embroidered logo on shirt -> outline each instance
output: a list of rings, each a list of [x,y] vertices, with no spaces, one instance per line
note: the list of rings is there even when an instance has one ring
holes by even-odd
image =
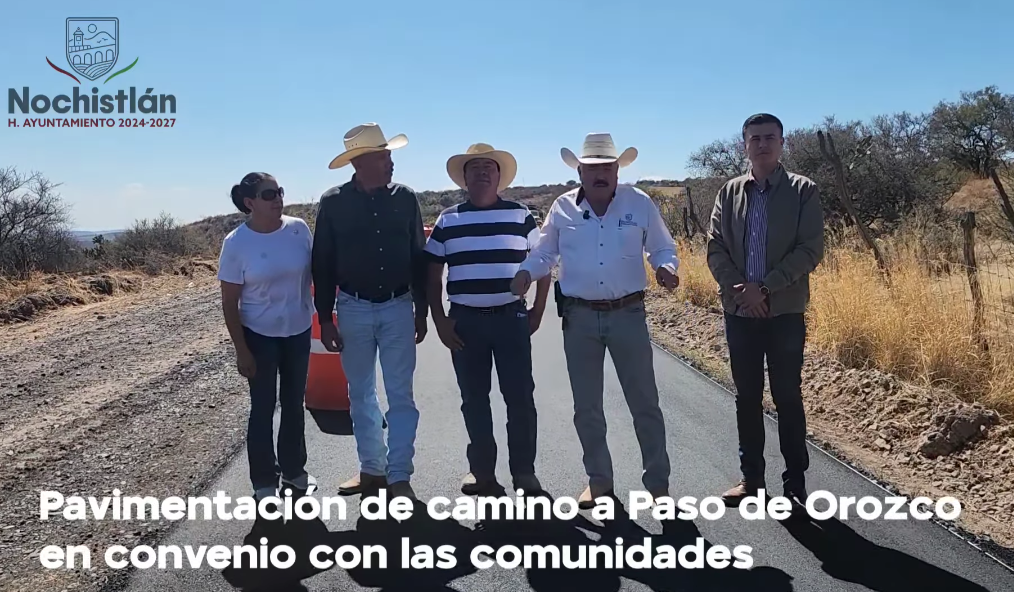
[[[619,220],[619,226],[637,226],[636,222],[632,220],[632,214],[627,213],[624,218]]]

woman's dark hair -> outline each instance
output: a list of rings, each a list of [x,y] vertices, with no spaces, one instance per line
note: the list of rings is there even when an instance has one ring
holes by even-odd
[[[252,172],[243,177],[240,183],[233,186],[231,192],[231,199],[239,211],[248,215],[250,211],[244,203],[244,199],[249,198],[255,198],[257,186],[261,181],[272,177],[270,174],[261,172]]]

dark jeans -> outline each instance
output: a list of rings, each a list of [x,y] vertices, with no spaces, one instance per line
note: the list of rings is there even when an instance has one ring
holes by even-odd
[[[455,319],[455,330],[464,345],[463,349],[452,353],[452,359],[462,397],[461,409],[470,441],[466,452],[471,472],[478,479],[495,477],[497,449],[493,431],[490,397],[494,359],[500,388],[506,405],[510,472],[514,477],[534,474],[537,434],[537,415],[534,400],[534,381],[532,372],[531,343],[527,311],[523,301],[487,312],[452,304],[448,317]]]
[[[764,452],[765,432],[762,402],[764,387],[764,363],[766,358],[772,396],[777,411],[780,448],[786,468],[781,477],[784,491],[802,491],[805,487],[805,472],[810,464],[806,444],[806,423],[801,391],[801,375],[806,334],[806,326],[803,314],[787,314],[769,318],[747,318],[726,314],[725,320],[732,375],[737,391],[736,402],[740,457],[742,476],[747,482],[759,485],[764,484],[765,466]]]
[[[279,487],[279,476],[288,480],[299,479],[304,475],[307,458],[304,434],[304,396],[309,362],[311,330],[289,337],[281,338],[264,336],[244,327],[246,343],[255,359],[256,374],[249,382],[251,402],[247,436],[247,447],[251,481],[255,489]],[[281,413],[276,458],[274,450],[273,421],[276,400],[280,401]]]

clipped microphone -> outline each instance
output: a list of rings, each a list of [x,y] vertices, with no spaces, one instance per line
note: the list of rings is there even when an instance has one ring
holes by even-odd
[[[590,211],[586,210],[585,210],[583,215],[583,219],[587,220],[590,219]]]

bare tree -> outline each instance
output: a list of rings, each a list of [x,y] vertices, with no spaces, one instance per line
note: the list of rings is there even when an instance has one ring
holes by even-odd
[[[990,86],[978,91],[961,93],[960,102],[940,102],[933,113],[931,125],[936,153],[951,162],[960,169],[993,181],[1000,199],[1000,210],[1014,230],[1014,207],[1000,177],[1000,171],[1008,168],[1010,159],[1014,153],[1014,95],[1006,95],[999,92],[996,87]]]
[[[74,242],[68,230],[68,209],[55,190],[56,186],[39,173],[21,174],[13,167],[0,169],[0,275],[22,278],[34,271],[57,271],[65,267],[75,256]]]
[[[688,170],[694,175],[700,177],[718,177],[727,179],[739,176],[746,173],[749,169],[749,162],[746,155],[745,146],[741,138],[734,137],[726,140],[717,140],[700,148],[689,156],[687,166]]]

